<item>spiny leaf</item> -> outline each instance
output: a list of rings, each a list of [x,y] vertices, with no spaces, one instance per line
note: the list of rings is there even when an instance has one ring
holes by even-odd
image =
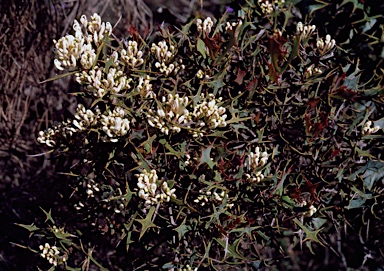
[[[323,229],[319,229],[315,231],[312,231],[310,230],[306,227],[296,218],[294,218],[293,221],[305,232],[306,236],[306,238],[302,241],[311,240],[312,240],[319,243],[319,244],[323,245],[319,240],[317,236],[317,234]]]
[[[238,247],[240,243],[241,238],[238,239],[234,241],[235,242],[231,245],[228,244],[228,238],[227,240],[223,240],[218,238],[214,238],[214,240],[218,242],[225,250],[225,253],[229,252],[231,257],[238,259],[245,259],[238,251]],[[226,236],[225,238],[227,238]]]
[[[47,218],[46,218],[45,222],[49,220],[50,221],[54,224],[55,224],[55,222],[52,217],[51,214],[51,210],[50,208],[49,212],[47,212],[43,209],[40,207],[40,208],[45,214]]]
[[[181,240],[181,239],[185,234],[186,233],[191,230],[191,227],[186,225],[185,226],[186,219],[186,217],[181,224],[181,225],[174,229],[178,234],[179,240]]]
[[[19,224],[15,223],[15,225],[22,227],[26,229],[31,232],[39,230],[41,228],[39,228],[32,223],[31,225]]]
[[[136,221],[140,223],[142,226],[141,232],[140,233],[139,240],[140,240],[147,230],[152,227],[157,227],[152,221],[152,217],[155,211],[155,206],[152,206],[149,211],[145,219],[136,219]]]
[[[204,163],[208,164],[208,165],[212,170],[215,164],[211,159],[210,154],[212,147],[212,145],[211,145],[206,148],[202,148],[202,150],[201,157],[199,162],[199,166]]]

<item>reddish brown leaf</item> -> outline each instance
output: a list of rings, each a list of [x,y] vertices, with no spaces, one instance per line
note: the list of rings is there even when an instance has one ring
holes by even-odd
[[[250,81],[246,87],[246,90],[251,91],[255,90],[258,84],[258,80],[256,76],[255,78]]]
[[[241,70],[241,68],[238,68],[237,76],[235,80],[233,81],[240,85],[243,83],[244,76],[246,75],[246,71]]]
[[[314,184],[312,183],[307,179],[303,176],[304,180],[305,180],[305,184],[303,188],[301,190],[302,192],[306,192],[310,193],[313,199],[317,200],[316,191],[316,190],[320,183]]]

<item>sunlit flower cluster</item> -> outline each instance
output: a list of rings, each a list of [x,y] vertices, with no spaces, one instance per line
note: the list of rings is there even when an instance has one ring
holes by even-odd
[[[94,194],[100,192],[100,185],[93,180],[92,179],[87,182],[84,182],[84,183],[86,190],[86,194],[90,197],[94,197]]]
[[[268,15],[272,13],[276,5],[280,5],[285,3],[285,0],[270,0],[272,1],[266,0],[258,0],[259,6],[260,4],[261,9],[264,14]]]
[[[178,271],[197,271],[198,270],[197,266],[196,268],[194,268],[189,265],[187,265],[183,268],[179,268]]]
[[[372,121],[367,121],[364,126],[362,130],[363,135],[368,135],[378,132],[380,128],[380,126],[373,126],[373,125]]]
[[[211,200],[217,204],[221,204],[222,203],[226,200],[228,200],[228,194],[223,190],[219,191],[219,192],[215,190],[215,191],[212,192],[210,191],[199,190],[199,194],[197,198],[193,201],[196,203],[200,204],[200,206],[204,206]],[[227,208],[231,208],[235,205],[232,203],[227,202],[226,206]]]
[[[115,137],[120,137],[126,135],[128,132],[130,128],[130,121],[129,121],[123,108],[119,107],[115,107],[113,111],[109,110],[106,111],[101,117],[102,130],[107,134],[110,139],[111,142],[117,142],[117,138]]]
[[[162,202],[169,202],[171,197],[176,197],[175,193],[176,189],[174,188],[170,189],[167,182],[163,181],[161,185],[157,175],[156,170],[152,170],[149,172],[144,169],[142,173],[134,175],[139,179],[137,185],[139,190],[138,195],[141,198],[145,200],[145,206],[155,205]]]
[[[92,42],[97,45],[99,45],[103,42],[105,37],[111,35],[112,33],[112,25],[108,22],[103,22],[101,21],[101,17],[96,13],[94,13],[91,17],[91,21],[88,21],[86,16],[82,15],[80,19],[80,22],[85,29],[85,35],[87,43],[91,43]],[[76,32],[82,29],[79,27],[75,27],[76,21],[75,19],[75,21],[74,28]]]
[[[209,17],[207,17],[204,21],[201,19],[197,19],[196,22],[197,28],[199,32],[203,32],[205,35],[209,35],[211,31],[214,24],[211,18]]]
[[[77,129],[72,126],[72,122],[71,120],[67,120],[62,122],[58,124],[56,124],[44,131],[40,131],[38,136],[37,141],[42,144],[46,144],[49,147],[55,147],[57,143],[56,139],[59,135],[64,138],[68,138],[72,136],[74,134],[73,133],[77,132]]]
[[[150,84],[150,78],[147,74],[145,77],[139,77],[139,81],[137,87],[136,87],[138,92],[139,92],[141,97],[146,98],[152,98],[156,97],[156,95],[152,90],[152,84]]]
[[[317,43],[316,43],[319,54],[320,55],[322,56],[329,52],[335,45],[336,43],[334,39],[331,39],[331,36],[328,34],[327,33],[325,40],[324,40],[320,38],[317,39]]]
[[[299,22],[296,27],[297,34],[300,34],[303,40],[308,40],[312,34],[313,34],[316,29],[316,26],[314,25],[306,25],[304,26],[302,22]]]
[[[119,93],[124,90],[130,89],[131,88],[130,84],[132,80],[131,78],[127,78],[122,69],[119,69],[119,67],[110,67],[107,73],[105,72],[105,68],[96,66],[91,70],[87,71],[83,71],[80,73],[76,73],[76,80],[79,84],[86,85],[87,90],[95,96],[95,97],[100,98],[108,93],[115,94]]]
[[[166,76],[167,76],[172,73],[177,73],[180,69],[184,69],[185,68],[180,59],[179,63],[174,61],[174,58],[177,52],[177,50],[174,45],[170,44],[169,47],[166,41],[160,41],[157,45],[154,43],[152,44],[151,51],[156,57],[157,58],[157,62],[155,63],[155,67],[159,69],[161,73],[162,73]]]
[[[322,70],[319,68],[314,66],[316,65],[312,64],[310,66],[306,68],[304,74],[304,78],[309,78],[309,77],[322,74]]]
[[[56,59],[53,61],[57,69],[62,70],[66,68],[77,68],[79,60],[82,68],[87,69],[91,68],[96,59],[96,55],[97,47],[99,46],[106,36],[110,36],[112,32],[112,27],[110,23],[101,22],[101,17],[96,13],[91,17],[91,21],[88,21],[85,15],[81,16],[80,23],[76,20],[74,20],[73,28],[75,32],[75,36],[68,34],[64,37],[60,38],[58,41],[54,40],[56,52]]]
[[[86,109],[83,104],[78,104],[77,111],[75,115],[75,119],[73,121],[73,125],[77,127],[80,130],[84,130],[90,127],[96,126],[97,125],[100,118],[101,113],[99,109],[95,108],[95,112],[89,109]]]
[[[237,26],[241,26],[242,24],[242,20],[238,20],[240,21],[232,22],[226,22],[225,30],[228,31],[233,31]]]
[[[192,119],[196,122],[198,127],[209,127],[210,129],[214,129],[218,127],[224,127],[227,125],[226,121],[227,115],[223,113],[227,110],[223,107],[217,105],[217,102],[221,102],[222,98],[215,99],[215,97],[212,93],[207,96],[201,94],[202,101],[194,107],[194,110],[192,114]]]
[[[252,182],[253,183],[258,183],[262,180],[264,179],[264,174],[263,176],[262,172],[258,169],[264,166],[267,162],[268,158],[268,154],[266,151],[262,152],[261,152],[259,147],[256,147],[255,152],[250,152],[248,159],[246,163],[247,169],[252,173],[247,173],[245,174],[248,180]]]
[[[168,135],[171,130],[176,133],[181,132],[181,125],[186,124],[189,116],[189,112],[186,108],[188,104],[188,97],[181,97],[177,94],[168,94],[167,96],[163,96],[162,99],[161,107],[158,107],[157,112],[149,108],[147,116],[149,125],[156,128],[160,129],[162,133]]]
[[[309,207],[309,210],[303,214],[306,216],[309,217],[313,216],[317,211],[317,208],[315,207],[311,204]]]
[[[50,264],[54,265],[55,266],[68,260],[66,255],[62,256],[60,256],[60,252],[58,248],[55,246],[51,246],[50,244],[46,243],[45,242],[45,246],[41,245],[40,244],[39,249],[42,251],[40,255],[44,258],[48,260]]]
[[[120,51],[121,57],[121,58],[125,64],[131,68],[136,68],[140,66],[144,63],[143,56],[143,52],[139,50],[138,50],[136,41],[128,41],[127,50],[123,49]]]

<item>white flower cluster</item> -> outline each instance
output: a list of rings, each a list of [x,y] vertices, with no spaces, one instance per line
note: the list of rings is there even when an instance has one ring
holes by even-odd
[[[334,39],[331,39],[331,36],[328,34],[327,33],[325,40],[324,40],[320,38],[317,39],[317,43],[316,43],[319,54],[322,56],[326,54],[328,52],[334,47],[336,43]]]
[[[197,19],[196,22],[197,28],[200,33],[204,33],[204,35],[209,35],[211,31],[214,24],[211,18],[209,17],[207,17],[203,22],[201,19]]]
[[[55,138],[59,135],[60,135],[65,138],[67,138],[73,135],[73,133],[77,132],[77,130],[73,127],[72,126],[72,122],[73,121],[69,120],[68,121],[64,121],[60,123],[55,125],[51,128],[48,128],[48,129],[44,131],[40,131],[38,136],[37,141],[42,144],[46,144],[49,147],[55,147],[57,143]]]
[[[87,182],[84,182],[84,183],[86,190],[86,194],[90,197],[94,197],[95,191],[96,193],[100,192],[100,185],[93,180],[92,179]]]
[[[153,205],[164,202],[169,202],[171,197],[176,197],[175,193],[176,189],[175,188],[171,189],[168,186],[167,182],[163,182],[159,188],[159,182],[156,170],[152,170],[149,172],[144,169],[142,173],[134,175],[139,179],[137,185],[139,190],[138,195],[141,198],[145,200],[145,206]]]
[[[150,78],[147,74],[145,77],[139,77],[139,81],[137,86],[137,90],[142,98],[152,98],[156,97],[156,95],[152,90],[152,84],[150,84]]]
[[[64,68],[76,68],[80,59],[81,68],[87,69],[91,68],[96,58],[96,52],[97,48],[102,42],[106,36],[110,36],[112,32],[112,27],[110,23],[101,22],[101,17],[96,13],[91,16],[91,21],[88,21],[85,15],[81,15],[80,23],[76,20],[74,20],[73,28],[75,32],[75,36],[67,34],[66,36],[59,39],[58,41],[54,40],[56,52],[56,58],[54,61],[56,68],[60,70],[64,70]]]
[[[198,271],[198,270],[197,266],[196,268],[192,268],[190,265],[186,265],[185,268],[179,268],[178,271]]]
[[[316,67],[316,69],[314,64],[311,64],[310,66],[306,68],[304,74],[304,78],[308,78],[314,75],[319,75],[323,72],[322,71],[321,69]]]
[[[97,98],[101,98],[108,93],[115,94],[119,93],[124,90],[131,89],[130,83],[132,82],[132,79],[127,77],[124,73],[123,70],[118,67],[110,67],[107,74],[104,70],[106,69],[96,66],[91,70],[87,71],[83,71],[80,73],[76,73],[76,81],[82,85],[86,85],[87,90],[91,93]],[[116,54],[111,57],[115,57],[118,55]]]
[[[120,213],[124,211],[126,207],[126,198],[121,196],[123,195],[121,189],[117,187],[117,191],[114,191],[110,186],[109,190],[103,191],[101,198],[104,202],[111,202],[113,203],[106,207],[109,208],[107,209],[113,208],[115,213]]]
[[[101,124],[103,125],[102,130],[111,138],[110,141],[113,142],[117,142],[116,136],[117,137],[123,136],[127,134],[130,128],[130,121],[126,118],[126,114],[123,108],[116,106],[113,111],[109,110],[105,111],[107,112],[101,116]]]
[[[47,243],[44,244],[46,245],[40,245],[39,248],[42,252],[40,255],[44,258],[48,260],[50,264],[52,264],[55,266],[66,261],[67,260],[67,256],[66,255],[62,256],[60,256],[60,252],[56,246],[51,246]]]
[[[275,5],[280,5],[285,3],[285,0],[276,0],[272,1],[266,0],[258,0],[258,2],[261,8],[263,13],[267,15],[272,13],[274,9]]]
[[[125,64],[129,66],[133,69],[138,67],[144,63],[144,61],[142,57],[143,56],[143,52],[139,50],[138,50],[136,41],[128,41],[128,43],[127,50],[123,49],[120,51],[121,57],[121,58]]]
[[[82,104],[78,104],[77,111],[75,115],[75,119],[73,121],[73,125],[77,127],[80,130],[84,130],[90,127],[96,126],[97,125],[101,115],[100,110],[96,108],[95,112],[89,109],[86,109]]]
[[[258,183],[265,178],[261,171],[257,170],[266,164],[268,159],[268,153],[264,151],[264,152],[261,153],[259,147],[256,147],[255,152],[251,152],[248,157],[248,162],[247,160],[246,165],[251,172],[251,174],[247,173],[245,175],[250,182],[254,183]]]
[[[177,52],[177,50],[174,45],[171,44],[169,47],[166,42],[167,41],[160,41],[157,45],[154,43],[152,44],[151,51],[156,57],[158,61],[155,63],[155,67],[157,68],[163,73],[167,76],[172,73],[177,73],[180,69],[184,69],[185,67],[180,59],[179,63],[173,61],[174,58]]]
[[[149,125],[156,128],[160,129],[162,133],[168,135],[170,130],[171,130],[177,133],[181,131],[180,126],[187,123],[189,116],[189,112],[186,108],[189,101],[187,96],[182,98],[177,94],[170,94],[162,97],[162,107],[155,111],[149,109],[147,116]]]
[[[216,190],[212,193],[213,192],[209,191],[204,192],[203,190],[199,190],[199,195],[194,201],[195,203],[199,203],[201,205],[199,206],[203,206],[207,203],[208,203],[210,198],[212,198],[215,203],[220,204],[224,202],[224,200],[228,200],[228,195],[223,189],[220,193],[216,192]],[[226,207],[230,209],[231,208],[235,205],[232,203],[228,203],[227,201]]]
[[[202,127],[206,126],[210,128],[210,129],[214,129],[218,127],[224,127],[227,125],[226,121],[227,115],[223,113],[225,113],[226,109],[217,105],[217,102],[222,102],[222,97],[215,99],[215,96],[213,94],[209,94],[207,97],[203,94],[201,94],[201,99],[204,101],[196,105],[192,114],[192,118],[196,121],[198,126]]]
[[[200,68],[196,74],[196,77],[199,79],[203,79],[204,75],[204,73]]]
[[[316,30],[316,26],[314,25],[306,25],[304,26],[302,22],[299,22],[296,27],[297,34],[301,35],[302,39],[306,40],[310,38],[310,37],[314,32]]]
[[[238,26],[241,26],[242,24],[242,20],[240,20],[236,22],[226,22],[225,30],[228,31],[233,31],[234,28]]]
[[[376,126],[372,127],[373,125],[372,121],[367,121],[364,126],[362,130],[363,135],[368,135],[378,132],[380,128],[380,126]]]
[[[311,204],[308,211],[304,213],[305,216],[310,217],[317,212],[317,208],[315,207]]]
[[[106,23],[101,21],[101,17],[96,13],[94,13],[91,17],[91,21],[88,22],[87,17],[84,15],[81,16],[80,21],[82,25],[86,28],[86,34],[87,41],[88,43],[93,42],[97,45],[101,44],[103,41],[105,36],[110,36],[112,33],[112,27],[110,23],[106,21]]]

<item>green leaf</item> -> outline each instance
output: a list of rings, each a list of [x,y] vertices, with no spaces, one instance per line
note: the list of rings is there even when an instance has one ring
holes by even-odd
[[[349,210],[352,209],[361,208],[364,204],[367,201],[363,198],[357,197],[359,198],[353,199],[349,202],[349,205],[345,207],[345,208]]]
[[[346,4],[348,3],[352,3],[353,5],[353,9],[351,13],[354,13],[356,9],[359,9],[364,10],[364,4],[359,3],[359,1],[357,0],[345,0],[340,4],[340,8],[341,7]]]
[[[296,218],[294,218],[293,221],[305,232],[306,236],[306,238],[302,241],[311,240],[312,240],[319,243],[319,244],[323,245],[319,240],[317,236],[317,234],[323,229],[319,229],[315,231],[312,231],[310,230],[306,227]]]
[[[205,60],[206,57],[205,44],[203,40],[199,38],[197,40],[197,47],[198,53],[199,51]]]
[[[160,141],[159,139],[159,143],[160,143],[166,147],[166,148],[171,152],[166,154],[171,154],[176,156],[176,157],[180,159],[181,153],[175,150],[165,139],[161,139]]]
[[[321,4],[317,4],[311,5],[308,7],[308,11],[311,17],[313,15],[312,13],[323,8],[324,8],[330,4],[331,3],[327,3],[322,1],[317,0],[319,1],[315,1]]]
[[[52,217],[51,214],[51,210],[50,208],[49,212],[47,212],[43,209],[40,207],[40,208],[45,214],[47,218],[46,218],[45,222],[49,221],[48,220],[52,222],[54,225],[55,223],[55,222]]]
[[[230,253],[230,257],[236,258],[239,259],[245,259],[244,256],[240,255],[238,252],[238,248],[241,238],[238,239],[234,241],[235,242],[231,245],[228,244],[228,238],[229,237],[225,237],[227,240],[223,240],[218,238],[214,238],[214,240],[218,242],[222,247],[224,247],[226,253]]]
[[[157,227],[152,221],[152,217],[155,211],[155,206],[152,206],[149,211],[145,219],[136,219],[136,221],[140,223],[142,226],[141,232],[140,233],[139,240],[140,240],[147,230],[152,227]]]
[[[202,148],[202,152],[201,157],[199,162],[199,166],[204,163],[208,164],[208,165],[212,170],[215,164],[211,159],[210,154],[212,147],[212,145],[206,148]]]
[[[355,180],[357,175],[363,174],[362,175],[361,177],[364,181],[364,186],[370,191],[371,191],[376,181],[378,181],[384,178],[384,162],[378,161],[373,161],[371,160],[367,162],[367,164],[363,167],[362,167],[353,174],[352,174],[347,178],[350,180]]]
[[[31,232],[39,230],[41,228],[39,228],[34,225],[34,223],[30,224],[32,225],[19,224],[15,223],[15,225],[22,227],[26,229]]]
[[[181,239],[185,234],[186,233],[191,230],[191,227],[186,225],[185,226],[186,216],[184,220],[181,224],[181,225],[174,229],[178,234],[179,240],[181,240]]]

